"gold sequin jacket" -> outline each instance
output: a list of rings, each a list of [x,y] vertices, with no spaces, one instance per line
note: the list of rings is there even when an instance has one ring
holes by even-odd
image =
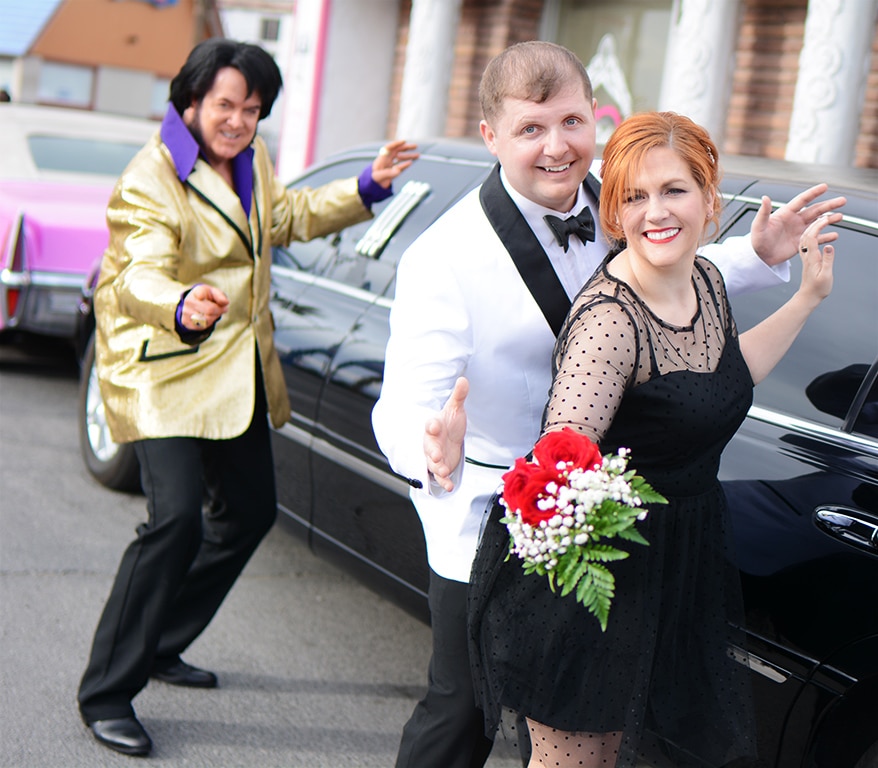
[[[269,310],[271,246],[328,234],[372,216],[358,195],[356,178],[335,181],[315,189],[287,190],[276,177],[265,144],[259,137],[255,138],[253,197],[249,221],[234,190],[200,157],[185,183],[179,181],[170,153],[157,133],[132,161],[118,181],[108,206],[109,241],[94,294],[97,371],[109,429],[117,442],[176,436],[226,439],[241,435],[250,424],[255,402],[255,363],[259,353],[271,422],[278,427],[289,419],[290,407],[280,363],[273,342],[273,321]],[[220,288],[230,299],[229,309],[206,340],[192,346],[183,343],[175,330],[175,311],[183,293],[199,282]]]

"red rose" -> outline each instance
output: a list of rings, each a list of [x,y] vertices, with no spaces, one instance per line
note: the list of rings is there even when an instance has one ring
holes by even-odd
[[[508,506],[512,511],[531,504],[533,499],[524,493],[529,477],[538,472],[540,468],[527,462],[526,458],[520,457],[515,460],[514,466],[502,476],[504,485],[503,490],[503,496]]]
[[[562,481],[554,467],[546,467],[527,462],[525,458],[517,458],[513,468],[503,475],[504,486],[503,497],[511,511],[520,511],[523,521],[532,525],[538,525],[541,520],[552,518],[555,513],[554,509],[543,511],[537,505],[537,501],[548,496],[546,489],[547,483]]]
[[[554,469],[559,461],[571,462],[574,468],[593,469],[596,465],[600,467],[602,460],[602,456],[597,445],[586,436],[565,426],[562,430],[549,432],[540,439],[535,446],[533,452],[535,458],[542,466]]]

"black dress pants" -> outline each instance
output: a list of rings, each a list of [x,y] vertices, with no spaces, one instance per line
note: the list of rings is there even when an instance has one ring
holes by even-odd
[[[404,728],[395,768],[482,768],[488,759],[493,743],[485,734],[484,714],[476,705],[469,660],[467,633],[467,584],[443,578],[431,571],[429,589],[433,650],[428,673],[428,691],[418,704]]]
[[[147,683],[155,662],[177,658],[205,628],[276,517],[276,496],[269,430],[262,379],[257,373],[257,401],[253,421],[245,433],[231,440],[207,440],[192,438],[151,439],[135,443],[148,510],[148,521],[137,528],[137,537],[125,551],[95,634],[91,654],[79,691],[79,705],[85,722],[133,715],[132,700]]]

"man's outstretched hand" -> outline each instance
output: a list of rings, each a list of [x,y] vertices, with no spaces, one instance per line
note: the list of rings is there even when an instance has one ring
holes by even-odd
[[[428,470],[439,485],[445,490],[451,492],[454,488],[454,484],[450,477],[463,459],[463,448],[466,429],[466,417],[464,402],[468,394],[468,380],[461,376],[456,382],[449,398],[441,412],[425,423],[424,450]]]

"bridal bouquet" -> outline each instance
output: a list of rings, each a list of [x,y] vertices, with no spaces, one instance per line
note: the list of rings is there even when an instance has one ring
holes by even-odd
[[[510,552],[522,560],[525,573],[548,576],[551,589],[561,588],[562,597],[575,590],[575,599],[596,617],[605,632],[615,587],[615,578],[605,563],[627,558],[630,554],[607,542],[615,538],[643,545],[649,544],[635,527],[635,522],[646,518],[647,512],[643,504],[668,502],[633,470],[627,469],[629,450],[621,447],[616,455],[602,456],[597,446],[585,436],[567,427],[560,431],[546,433],[534,447],[532,461],[522,458],[504,475],[501,502],[509,512],[502,520],[510,533]]]

